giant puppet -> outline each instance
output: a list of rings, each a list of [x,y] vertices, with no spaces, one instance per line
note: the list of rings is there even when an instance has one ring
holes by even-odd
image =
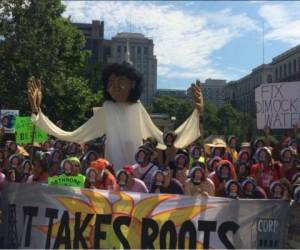
[[[139,100],[142,92],[142,77],[132,66],[126,63],[120,64],[115,63],[108,66],[104,70],[102,75],[104,87],[104,96],[105,100],[102,107],[94,111],[94,115],[85,123],[82,126],[71,132],[64,131],[58,127],[45,116],[41,109],[42,92],[40,80],[33,77],[28,80],[28,97],[33,112],[32,119],[35,124],[49,134],[54,136],[61,140],[79,143],[83,143],[99,137],[106,134],[105,156],[114,166],[116,170],[121,169],[124,164],[130,164],[134,163],[134,154],[145,138],[154,137],[160,144],[164,144],[163,139],[163,133],[155,126],[146,110]],[[197,80],[196,84],[192,84],[192,90],[195,102],[195,109],[188,119],[179,127],[175,130],[176,140],[174,144],[176,148],[183,148],[187,146],[197,139],[200,135],[199,122],[203,109],[203,100],[199,82]]]

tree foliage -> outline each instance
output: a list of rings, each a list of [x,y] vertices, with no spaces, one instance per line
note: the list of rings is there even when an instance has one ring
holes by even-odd
[[[84,115],[87,109],[91,109],[92,105],[99,105],[102,96],[100,92],[93,93],[89,87],[89,80],[84,73],[87,63],[89,52],[84,50],[85,38],[81,32],[71,25],[70,20],[62,17],[64,7],[59,0],[5,0],[0,3],[0,37],[2,38],[0,44],[0,55],[1,67],[0,80],[2,88],[0,95],[2,108],[19,109],[21,114],[31,114],[26,92],[27,88],[26,83],[28,78],[33,75],[38,77],[42,80],[43,92],[43,104],[42,108],[45,112],[52,120],[63,119],[68,128],[76,126],[85,119]]]
[[[204,115],[203,113],[204,121],[204,133],[203,137],[205,138],[211,135],[223,135],[227,137],[231,135],[235,135],[242,140],[247,140],[251,138],[255,128],[254,119],[248,114],[240,113],[235,110],[231,104],[226,104],[218,109],[212,102],[206,101],[204,103]],[[170,96],[163,96],[161,97],[155,98],[153,103],[149,111],[155,113],[167,113],[171,115],[176,117],[176,127],[183,123],[186,119],[191,113],[194,107],[192,100],[188,100],[180,99]]]

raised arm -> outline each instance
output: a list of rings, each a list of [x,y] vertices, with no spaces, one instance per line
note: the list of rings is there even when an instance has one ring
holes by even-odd
[[[183,148],[189,145],[199,138],[203,129],[202,125],[203,117],[203,104],[204,102],[199,80],[196,80],[196,83],[191,85],[191,87],[194,99],[194,104],[195,108],[193,112],[189,118],[180,126],[174,131],[177,136],[176,140],[174,144],[176,148]]]
[[[101,109],[96,111],[93,117],[88,120],[87,122],[77,129],[71,132],[64,131],[58,127],[45,116],[42,112],[40,107],[42,98],[41,83],[37,78],[31,77],[27,83],[28,87],[28,97],[31,107],[33,113],[32,118],[33,123],[39,127],[47,133],[56,137],[61,140],[73,142],[80,143],[86,142],[101,136],[105,133],[104,117],[104,113]]]

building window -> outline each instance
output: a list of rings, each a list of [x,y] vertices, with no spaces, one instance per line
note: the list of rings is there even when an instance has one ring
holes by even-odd
[[[120,53],[121,53],[121,48],[120,44],[117,48],[117,52]]]
[[[291,74],[292,70],[292,66],[290,61],[288,64],[288,73]]]
[[[275,79],[277,82],[278,78],[278,68],[276,68],[275,71]]]
[[[141,54],[141,47],[139,45],[137,48],[137,54]]]
[[[148,55],[148,47],[144,47],[144,55]]]
[[[282,77],[282,66],[280,66],[280,71],[279,76],[280,74],[280,80]]]
[[[287,75],[287,68],[285,63],[284,65],[284,77],[288,76]]]
[[[297,70],[297,64],[296,66],[297,62],[295,58],[293,61],[293,72],[296,72]]]
[[[267,78],[267,83],[272,83],[272,75],[270,73]]]
[[[298,59],[298,68],[300,72],[300,56]]]

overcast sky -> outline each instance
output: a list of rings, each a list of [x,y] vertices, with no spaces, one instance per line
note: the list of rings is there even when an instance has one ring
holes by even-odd
[[[238,79],[251,72],[252,68],[259,66],[263,61],[262,50],[263,24],[265,29],[265,63],[270,62],[273,57],[300,43],[300,2],[258,1],[243,1],[239,2],[223,1],[182,1],[164,1],[158,2],[140,1],[65,1],[66,9],[64,16],[71,16],[71,21],[91,23],[91,20],[100,20],[105,22],[105,37],[110,38],[120,32],[139,32],[154,40],[154,51],[158,61],[158,88],[174,88],[185,89],[197,78],[203,81],[208,78],[224,79],[228,81]]]

